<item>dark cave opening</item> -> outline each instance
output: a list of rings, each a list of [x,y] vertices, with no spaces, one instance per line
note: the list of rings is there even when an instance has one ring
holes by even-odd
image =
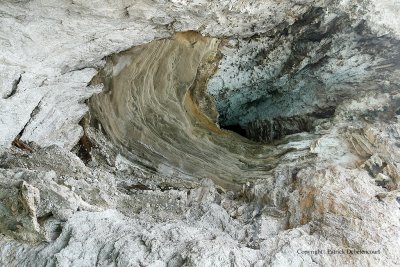
[[[324,121],[333,117],[335,113],[336,107],[332,106],[322,110],[308,114],[288,117],[278,117],[269,119],[257,120],[242,125],[238,124],[230,125],[222,125],[221,127],[226,130],[232,131],[246,138],[256,142],[265,143],[269,143],[283,138],[286,136],[304,132],[312,132],[317,125]]]
[[[227,125],[222,127],[223,129],[231,131],[236,133],[247,138],[247,134],[246,129],[239,125],[240,124],[235,124],[233,125]]]
[[[309,116],[295,116],[293,117],[287,117],[289,118],[282,117],[265,120],[256,120],[252,122],[246,124],[242,126],[238,124],[234,125],[230,125],[224,126],[221,128],[232,131],[246,138],[256,142],[265,143],[269,143],[275,140],[278,140],[288,135],[304,132],[312,131],[313,127],[313,122],[316,118]]]

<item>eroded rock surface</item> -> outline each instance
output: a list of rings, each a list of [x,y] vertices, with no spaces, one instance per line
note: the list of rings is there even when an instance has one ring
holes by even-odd
[[[400,37],[400,26],[397,17],[400,5],[397,1],[161,1],[67,1],[34,0],[30,1],[3,1],[0,5],[0,221],[0,265],[9,266],[385,266],[400,266],[400,227],[400,149],[398,41]],[[344,251],[344,254],[328,254],[328,250]]]

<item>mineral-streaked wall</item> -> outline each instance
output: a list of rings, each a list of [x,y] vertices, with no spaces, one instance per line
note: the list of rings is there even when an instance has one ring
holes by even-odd
[[[387,46],[389,53],[377,51],[375,40],[398,40],[400,31],[398,1],[146,1],[75,1],[34,0],[30,1],[1,1],[0,6],[0,94],[0,265],[13,266],[329,266],[399,266],[400,228],[400,198],[398,187],[400,180],[400,135],[397,66],[379,65],[382,58],[397,59],[396,46]],[[370,53],[378,57],[362,56],[355,50],[343,50],[346,57],[352,51],[359,60],[357,73],[367,65],[378,65],[374,70],[367,69],[370,79],[353,99],[343,96],[329,118],[321,118],[312,123],[310,131],[288,136],[269,145],[257,145],[235,134],[221,130],[214,123],[218,117],[211,98],[205,94],[207,77],[213,72],[217,61],[207,61],[207,54],[215,55],[218,40],[194,34],[180,34],[170,39],[177,32],[192,30],[222,40],[222,58],[219,71],[224,70],[226,61],[240,62],[231,69],[260,58],[247,53],[254,47],[269,48],[261,36],[277,29],[289,28],[317,7],[322,7],[323,14],[345,15],[351,31],[363,21],[373,44]],[[377,251],[377,254],[346,255],[327,255],[327,249]],[[97,81],[105,81],[105,91],[90,99],[91,113],[84,100],[103,89]],[[316,30],[311,22],[302,28],[305,32]],[[346,60],[342,68],[352,71],[352,61]],[[326,254],[320,255],[306,253],[317,248]],[[298,43],[292,32],[288,33],[289,42]],[[345,39],[346,34],[339,32],[332,37]]]
[[[187,32],[178,34],[172,39],[161,40],[137,47],[112,57],[102,72],[94,80],[95,84],[99,82],[105,85],[104,92],[91,98],[90,103],[91,108],[90,117],[93,125],[104,130],[114,143],[123,148],[125,156],[164,175],[189,179],[209,178],[224,188],[241,188],[244,183],[266,178],[269,171],[274,168],[284,155],[294,149],[289,145],[275,146],[258,144],[245,139],[231,132],[220,129],[215,122],[217,114],[208,116],[204,114],[212,114],[215,109],[211,101],[207,107],[200,107],[206,102],[199,91],[205,91],[206,82],[217,63],[218,48],[220,41],[217,39],[202,37],[199,33]],[[204,65],[202,73],[197,71]]]

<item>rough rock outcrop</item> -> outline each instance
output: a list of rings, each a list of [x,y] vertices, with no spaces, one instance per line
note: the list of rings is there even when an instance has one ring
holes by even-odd
[[[94,1],[12,0],[0,2],[0,197],[0,265],[9,266],[386,266],[400,266],[400,226],[400,172],[399,75],[398,54],[400,27],[397,17],[400,7],[398,1],[293,1],[177,1]]]

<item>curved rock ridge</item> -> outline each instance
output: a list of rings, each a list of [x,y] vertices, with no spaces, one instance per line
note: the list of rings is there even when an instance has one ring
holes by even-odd
[[[219,40],[202,36],[194,32],[177,33],[174,38],[156,41],[134,48],[111,57],[104,70],[94,81],[101,81],[105,86],[105,91],[91,98],[90,102],[92,123],[104,130],[112,141],[128,150],[126,156],[164,175],[192,178],[209,178],[224,187],[238,187],[247,182],[261,178],[276,165],[280,154],[287,152],[288,148],[281,149],[254,143],[226,130],[222,130],[216,125],[217,115],[212,101],[205,93],[208,77],[214,72],[218,57]]]

